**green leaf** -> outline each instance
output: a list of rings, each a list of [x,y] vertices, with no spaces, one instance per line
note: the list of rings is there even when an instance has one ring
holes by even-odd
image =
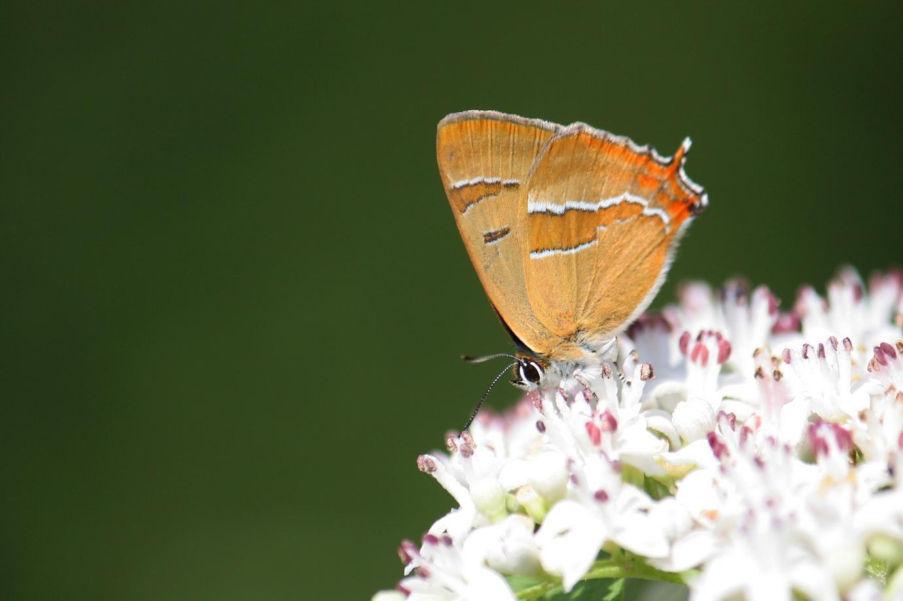
[[[612,582],[602,600],[603,601],[618,601],[624,599],[625,587],[626,579],[620,578]]]
[[[642,489],[644,482],[644,473],[636,467],[626,464],[621,464],[621,479],[626,483],[632,484],[637,487]]]
[[[536,586],[542,583],[544,581],[533,576],[511,575],[507,577],[509,585],[515,593],[524,589]]]
[[[653,499],[658,500],[670,495],[671,493],[667,485],[656,479],[646,475],[644,483],[644,489]]]

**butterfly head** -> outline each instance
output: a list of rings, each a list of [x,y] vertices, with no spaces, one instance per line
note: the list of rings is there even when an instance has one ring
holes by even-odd
[[[519,354],[516,357],[516,362],[512,367],[512,376],[511,383],[517,387],[526,390],[532,390],[542,386],[546,378],[546,372],[549,366],[548,362],[533,356]]]

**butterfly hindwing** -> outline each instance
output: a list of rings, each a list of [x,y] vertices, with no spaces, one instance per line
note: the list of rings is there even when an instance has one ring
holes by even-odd
[[[549,141],[534,166],[527,184],[527,216],[525,278],[529,301],[543,325],[559,337],[592,344],[606,340],[623,328],[648,305],[664,278],[678,236],[706,198],[682,173],[681,168],[688,144],[683,145],[674,158],[664,159],[645,147],[577,123],[563,130]]]

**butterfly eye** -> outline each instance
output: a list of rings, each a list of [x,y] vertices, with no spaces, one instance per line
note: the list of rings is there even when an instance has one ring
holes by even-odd
[[[522,360],[518,366],[518,375],[523,383],[537,384],[541,381],[543,374],[543,368],[537,363],[530,360]]]

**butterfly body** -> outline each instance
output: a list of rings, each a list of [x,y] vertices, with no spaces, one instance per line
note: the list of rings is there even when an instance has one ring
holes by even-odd
[[[437,156],[443,184],[463,242],[487,295],[522,354],[561,374],[577,365],[596,363],[618,334],[648,306],[663,281],[678,240],[690,222],[707,204],[707,195],[682,172],[689,141],[685,141],[672,158],[662,157],[650,148],[578,122],[567,126],[490,111],[468,111],[447,116],[437,126]]]

